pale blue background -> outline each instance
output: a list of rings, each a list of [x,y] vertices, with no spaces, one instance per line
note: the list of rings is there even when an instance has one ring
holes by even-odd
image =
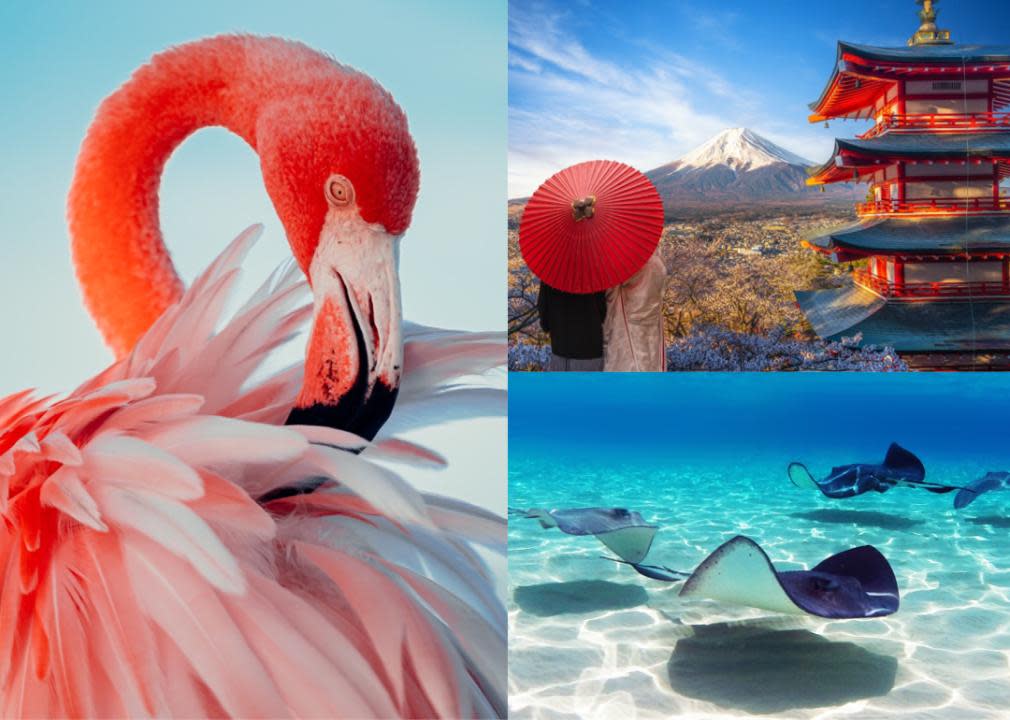
[[[506,6],[504,0],[480,2],[216,2],[199,2],[5,2],[0,5],[0,291],[3,339],[0,355],[0,394],[35,385],[48,392],[68,389],[104,366],[110,358],[81,305],[69,258],[64,202],[79,145],[98,103],[153,54],[169,46],[217,33],[238,31],[295,38],[375,77],[406,110],[422,161],[421,191],[412,226],[403,241],[401,271],[405,317],[430,324],[477,329],[504,327],[505,258],[503,207],[506,194]],[[266,223],[266,235],[248,265],[248,278],[258,281],[288,254],[282,230],[263,189],[256,156],[241,140],[222,129],[207,129],[190,138],[171,158],[162,182],[162,224],[167,243],[184,278],[190,281],[240,230],[257,221]]]

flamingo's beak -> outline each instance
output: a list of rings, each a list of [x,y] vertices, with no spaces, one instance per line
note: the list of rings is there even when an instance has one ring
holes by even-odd
[[[371,440],[392,412],[398,390],[403,363],[402,320],[398,274],[399,236],[390,235],[379,225],[365,223],[361,218],[332,213],[327,219],[309,270],[315,305],[314,325],[306,357],[305,377],[302,392],[288,419],[288,424],[326,425],[351,432]]]

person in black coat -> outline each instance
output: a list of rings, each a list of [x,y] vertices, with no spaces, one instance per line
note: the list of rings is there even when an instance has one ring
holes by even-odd
[[[603,369],[603,322],[605,318],[607,305],[605,292],[582,294],[567,293],[552,287],[541,281],[539,288],[537,304],[541,328],[550,336],[552,354],[548,369],[552,371],[599,371]]]

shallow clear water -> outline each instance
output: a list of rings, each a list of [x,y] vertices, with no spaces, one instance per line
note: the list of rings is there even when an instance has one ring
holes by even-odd
[[[1010,376],[999,374],[687,374],[581,376],[517,374],[510,375],[509,505],[515,507],[627,506],[661,526],[647,561],[689,571],[721,543],[740,533],[759,541],[779,569],[808,568],[831,554],[862,544],[877,545],[894,567],[901,593],[900,611],[884,619],[836,621],[790,616],[678,597],[678,586],[653,581],[599,557],[605,550],[593,537],[571,537],[528,520],[509,521],[510,711],[514,718],[658,718],[671,716],[722,718],[756,714],[795,718],[1006,718],[1010,708],[1010,491],[987,494],[955,513],[952,496],[902,489],[837,501],[791,486],[784,472],[789,460],[803,460],[818,477],[840,463],[881,461],[890,441],[897,441],[921,457],[929,480],[960,485],[990,470],[1010,470]]]

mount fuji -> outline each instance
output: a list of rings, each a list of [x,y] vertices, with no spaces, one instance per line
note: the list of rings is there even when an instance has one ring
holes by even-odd
[[[830,187],[823,194],[805,184],[811,162],[779,146],[747,128],[736,128],[723,131],[679,159],[644,173],[656,186],[668,210],[679,205],[714,205],[787,202],[803,202],[819,203],[854,199],[856,191],[850,188]]]

